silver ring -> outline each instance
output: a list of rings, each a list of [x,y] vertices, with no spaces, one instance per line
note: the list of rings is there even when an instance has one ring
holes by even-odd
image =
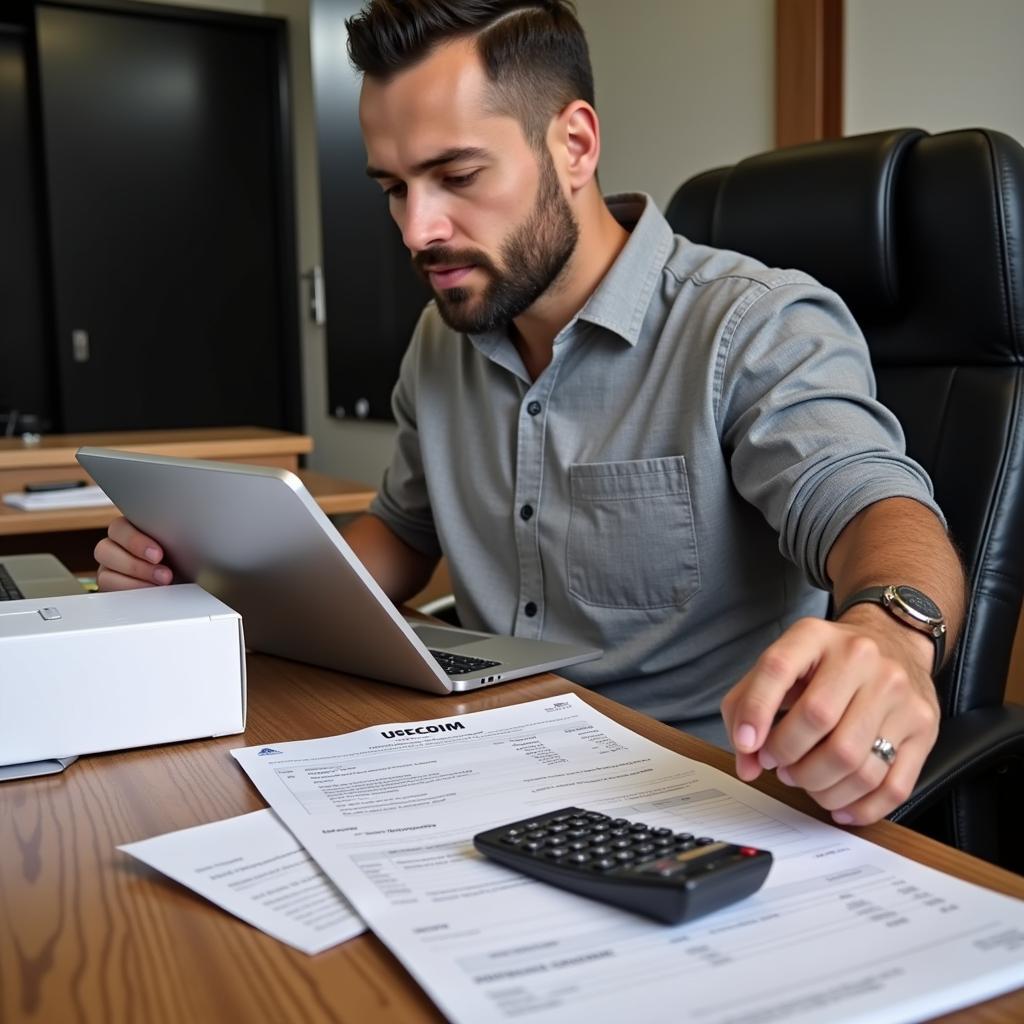
[[[874,742],[871,748],[871,752],[880,758],[888,765],[892,765],[897,755],[897,750],[893,743],[882,737],[878,737]]]

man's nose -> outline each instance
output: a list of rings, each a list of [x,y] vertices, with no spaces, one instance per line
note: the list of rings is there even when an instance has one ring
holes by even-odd
[[[433,197],[409,190],[401,225],[401,230],[404,244],[414,254],[421,252],[430,246],[449,242],[452,236],[452,226],[442,203]]]

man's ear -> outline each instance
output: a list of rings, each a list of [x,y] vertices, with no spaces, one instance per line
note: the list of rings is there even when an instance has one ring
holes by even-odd
[[[553,119],[548,131],[548,140],[557,167],[563,180],[568,182],[573,192],[580,190],[595,178],[600,152],[600,129],[598,117],[593,107],[584,100],[576,100],[569,104]]]

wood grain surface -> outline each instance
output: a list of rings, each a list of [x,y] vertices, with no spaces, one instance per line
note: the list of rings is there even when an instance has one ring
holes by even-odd
[[[235,427],[178,429],[43,435],[35,443],[27,444],[20,438],[0,438],[0,470],[17,469],[25,467],[67,467],[76,465],[74,454],[82,446],[110,447],[128,451],[173,455],[184,458],[240,458],[268,455],[296,455],[311,452],[314,445],[310,436],[260,427],[241,426]]]
[[[409,721],[480,710],[573,691],[610,717],[670,748],[731,772],[732,759],[725,753],[553,676],[536,677],[471,694],[439,698],[262,656],[249,655],[249,720],[244,735],[83,758],[60,776],[0,784],[0,1022],[22,1022],[236,1022],[429,1022],[443,1019],[418,986],[376,938],[368,934],[312,958],[279,943],[119,851],[116,845],[262,808],[263,801],[228,752],[235,747],[336,734],[378,723]],[[1024,880],[885,822],[860,831],[864,836],[948,872],[1017,896],[1024,896]],[[1017,1024],[1024,1019],[1024,990],[942,1019]],[[772,778],[757,787],[814,814],[814,806]]]

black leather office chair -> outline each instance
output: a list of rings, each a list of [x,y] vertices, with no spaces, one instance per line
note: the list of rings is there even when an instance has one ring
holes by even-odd
[[[868,339],[881,400],[897,414],[905,430],[909,453],[927,469],[967,569],[971,598],[958,648],[937,681],[943,719],[940,738],[912,797],[891,818],[986,859],[1024,871],[1024,708],[1003,705],[1005,683],[1024,584],[1024,149],[1009,137],[993,131],[967,130],[934,135],[908,128],[776,150],[692,177],[677,190],[666,213],[675,230],[693,241],[741,251],[773,266],[801,268],[842,295]]]

